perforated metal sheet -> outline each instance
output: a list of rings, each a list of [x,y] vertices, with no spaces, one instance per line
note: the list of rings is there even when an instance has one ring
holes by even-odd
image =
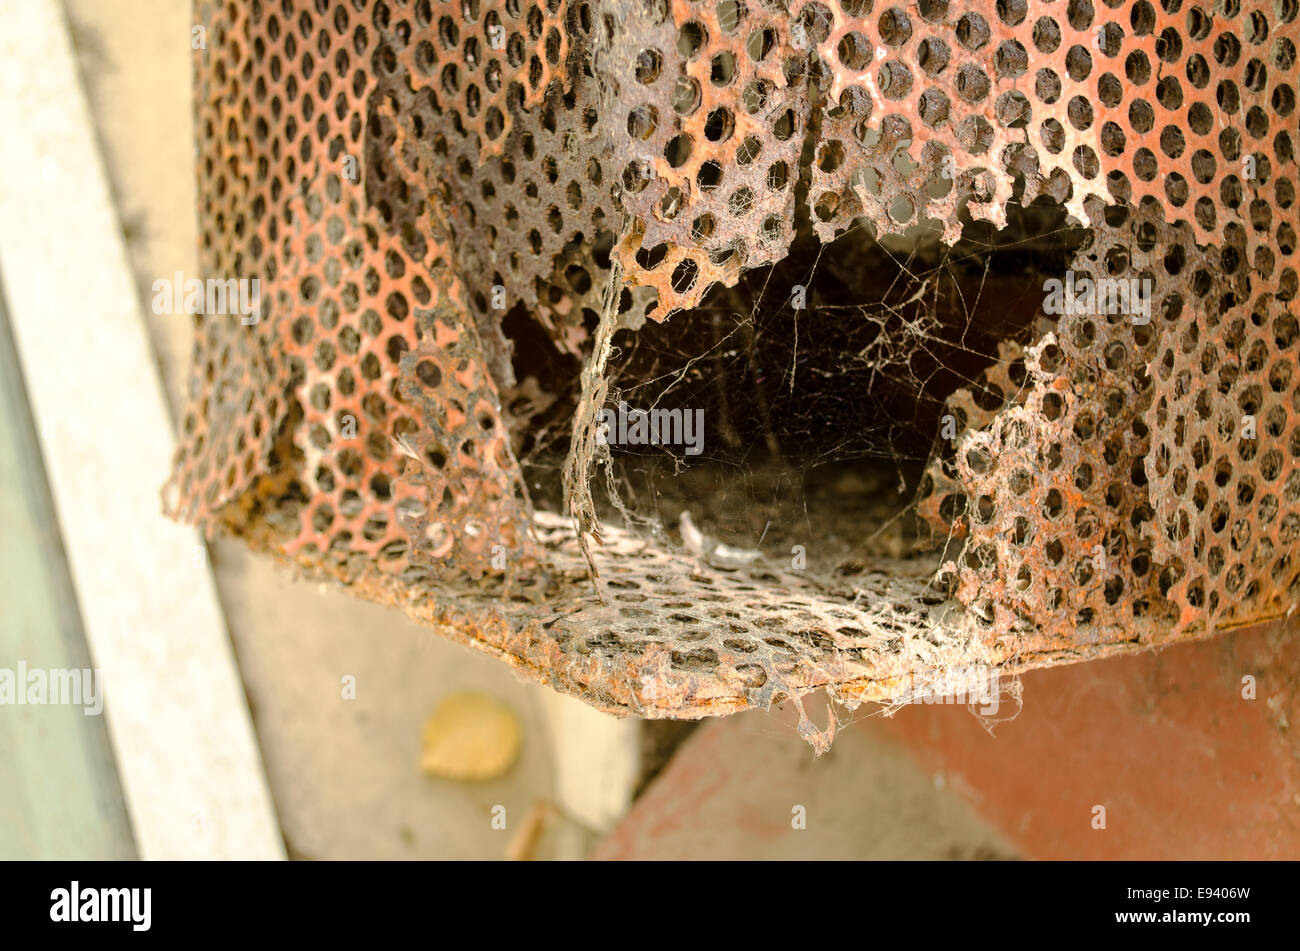
[[[208,45],[195,53],[202,262],[207,276],[260,278],[263,305],[258,324],[199,318],[184,444],[165,495],[169,511],[397,605],[601,708],[650,716],[702,716],[828,688],[848,704],[895,697],[906,674],[977,661],[1016,671],[1277,617],[1295,608],[1300,567],[1300,392],[1295,185],[1297,3],[1262,4],[1064,0],[899,4],[738,0],[254,0],[236,5],[196,0]],[[606,525],[587,562],[568,519],[534,510],[510,441],[521,419],[503,409],[503,393],[538,395],[536,381],[516,381],[503,319],[519,307],[560,353],[586,361],[569,472],[570,505],[584,531],[598,526],[584,492],[612,330],[695,306],[711,285],[785,256],[801,218],[826,242],[855,226],[891,236],[922,220],[940,221],[947,242],[961,235],[961,212],[1003,226],[1009,202],[1060,202],[1092,235],[1070,266],[1079,276],[1150,279],[1153,319],[1040,317],[1033,346],[1006,345],[983,382],[1002,396],[1002,409],[980,410],[968,391],[950,399],[962,432],[937,446],[917,508],[939,538],[964,539],[944,571],[933,557],[872,563],[846,581],[761,567],[727,572]]]

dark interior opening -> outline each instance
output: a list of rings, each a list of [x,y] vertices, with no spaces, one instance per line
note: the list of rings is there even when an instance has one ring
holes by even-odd
[[[691,456],[684,445],[614,444],[611,449],[619,500],[650,532],[675,529],[684,510],[706,536],[741,548],[786,551],[801,539],[816,538],[827,557],[841,557],[882,524],[895,523],[878,541],[882,554],[907,555],[912,537],[906,514],[938,434],[948,395],[970,384],[995,360],[1002,340],[1031,343],[1046,277],[1063,274],[1087,231],[1066,227],[1062,208],[1046,202],[1026,208],[1012,204],[1007,229],[966,220],[963,239],[948,249],[931,234],[881,243],[859,228],[826,245],[803,234],[780,263],[746,272],[734,288],[713,288],[695,309],[615,335],[607,406],[703,413],[703,451]],[[548,419],[532,416],[515,435],[535,506],[559,510],[559,481],[579,384],[577,359],[560,355],[525,313],[507,319],[506,333],[515,344],[515,372],[555,397]],[[994,409],[1012,394],[976,393]],[[599,515],[622,523],[622,514],[611,504]],[[1011,367],[1012,380],[1023,382],[1023,368]]]

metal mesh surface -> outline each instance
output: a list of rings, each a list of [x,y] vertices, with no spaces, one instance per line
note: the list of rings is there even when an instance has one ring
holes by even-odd
[[[1296,3],[1009,0],[888,5],[866,0],[503,0],[259,0],[197,3],[208,46],[195,54],[202,263],[208,276],[261,278],[260,321],[200,318],[182,448],[164,497],[170,512],[396,605],[603,709],[653,716],[699,716],[764,705],[823,686],[847,704],[894,698],[906,675],[979,661],[1014,671],[1280,617],[1295,608],[1300,576],[1300,329],[1297,324]],[[1151,319],[1039,315],[1030,346],[1007,341],[975,389],[950,396],[958,438],[938,441],[915,506],[938,540],[959,538],[959,549],[800,574],[766,564],[730,568],[599,522],[586,494],[613,332],[695,308],[710,288],[785,257],[803,220],[824,243],[856,228],[883,238],[929,220],[953,243],[968,217],[1006,226],[1009,204],[1060,203],[1089,234],[1069,266],[1077,277],[1150,281]],[[521,439],[548,405],[570,414],[569,507],[576,520],[535,509],[517,457]],[[514,310],[564,359],[584,362],[580,393],[559,394],[515,375]]]

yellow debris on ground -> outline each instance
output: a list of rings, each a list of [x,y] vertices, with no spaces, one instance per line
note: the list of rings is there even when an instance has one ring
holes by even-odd
[[[518,718],[510,709],[485,694],[463,690],[444,697],[425,724],[420,765],[424,772],[441,778],[464,781],[485,781],[499,777],[509,769],[518,757],[521,743],[521,732]]]

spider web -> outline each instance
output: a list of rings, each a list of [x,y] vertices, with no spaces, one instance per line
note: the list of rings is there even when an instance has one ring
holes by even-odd
[[[708,293],[699,307],[664,322],[620,330],[612,337],[606,408],[702,410],[704,434],[701,454],[689,456],[681,445],[612,445],[604,479],[610,508],[630,524],[659,538],[676,525],[676,540],[691,548],[694,526],[709,540],[746,551],[784,554],[797,543],[809,554],[839,559],[871,537],[881,555],[910,555],[914,533],[907,510],[924,466],[934,449],[949,394],[966,386],[982,399],[980,376],[1006,339],[1029,343],[1042,298],[1042,273],[1060,273],[1085,233],[1065,227],[1059,210],[1035,207],[1020,210],[1004,232],[967,221],[966,237],[950,248],[939,242],[935,231],[921,231],[882,245],[859,227],[827,246],[803,234],[782,263],[747,273],[736,286]],[[689,514],[690,527],[680,528],[682,512]]]

